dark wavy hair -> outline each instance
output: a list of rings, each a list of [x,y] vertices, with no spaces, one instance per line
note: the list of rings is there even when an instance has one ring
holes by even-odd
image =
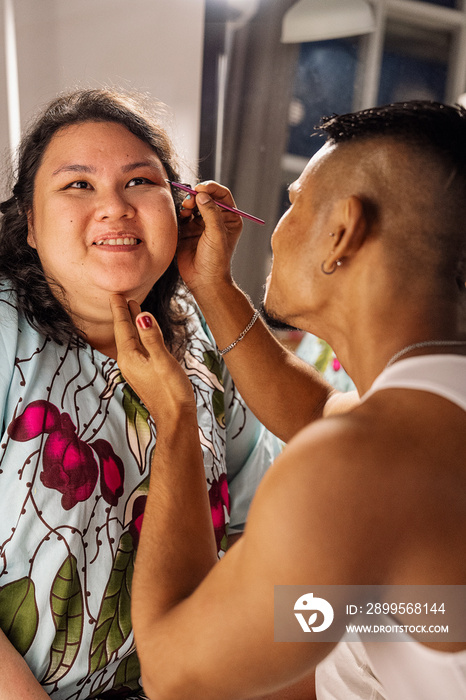
[[[59,343],[79,342],[79,331],[74,324],[69,311],[58,300],[51,291],[51,285],[57,283],[46,279],[37,251],[27,244],[28,225],[27,216],[32,209],[35,178],[46,150],[54,134],[63,127],[86,122],[114,122],[125,127],[155,152],[165,168],[169,179],[175,181],[179,179],[172,145],[165,131],[147,106],[144,96],[123,93],[112,89],[80,89],[60,96],[50,103],[34,122],[20,143],[17,170],[11,197],[0,204],[1,219],[0,228],[0,277],[8,279],[17,295],[18,309],[35,329]],[[187,331],[186,314],[180,300],[184,293],[175,258],[166,271],[154,285],[143,303],[143,308],[154,314],[162,330],[167,347],[178,357],[186,343]],[[172,193],[178,213],[183,195],[173,189]]]

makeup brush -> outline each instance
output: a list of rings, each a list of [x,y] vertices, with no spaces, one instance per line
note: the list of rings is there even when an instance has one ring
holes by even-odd
[[[261,219],[236,208],[227,205],[214,199],[213,201],[220,207],[229,211],[237,214],[244,218],[246,218],[260,224],[265,224],[265,221]],[[197,195],[199,193],[191,188],[187,186],[167,179],[166,181],[172,186],[182,190],[193,195]]]

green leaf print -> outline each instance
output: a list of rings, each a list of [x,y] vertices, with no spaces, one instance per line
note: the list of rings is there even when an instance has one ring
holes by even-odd
[[[224,553],[227,551],[228,543],[228,536],[226,532],[220,543],[220,550],[223,554]]]
[[[223,380],[222,367],[219,360],[218,356],[215,352],[211,350],[203,353],[203,357],[205,366],[215,375],[221,384],[223,384]]]
[[[130,693],[132,698],[138,697],[143,698],[146,696],[141,694],[142,688],[139,682],[140,674],[140,669],[138,660],[135,652],[125,658],[120,664],[114,677],[108,680],[95,690],[88,696],[88,700],[95,698],[99,698],[99,700],[123,700],[129,697],[128,693]]]
[[[16,649],[23,655],[27,652],[33,641],[37,631],[38,623],[38,611],[35,596],[35,589],[33,581],[29,577],[25,577],[7,584],[0,589],[0,627]]]
[[[110,662],[111,656],[121,648],[128,638],[132,629],[130,615],[130,596],[131,584],[134,567],[134,554],[133,541],[130,534],[127,532],[121,537],[113,568],[107,586],[94,633],[91,649],[90,672],[92,673],[104,667]]]
[[[139,683],[140,674],[141,676],[139,661],[135,651],[123,660],[118,667],[115,677],[114,688],[117,689],[123,687],[133,691],[138,691],[142,688]]]
[[[53,582],[50,599],[52,614],[56,632],[51,651],[49,666],[42,682],[44,685],[55,683],[65,676],[70,669],[79,650],[83,627],[83,594],[77,568],[77,560],[73,555],[69,555],[64,561]]]
[[[149,491],[150,479],[150,475],[148,475],[134,490],[128,499],[125,508],[124,520],[123,523],[125,528],[133,519],[133,507],[136,500],[141,496],[147,496]]]
[[[314,364],[317,370],[323,373],[327,367],[332,357],[333,352],[329,345],[324,341],[320,339],[319,344],[321,345],[322,349],[319,355]]]
[[[139,661],[135,650],[121,661],[113,678],[107,679],[95,690],[89,696],[89,700],[93,698],[126,698],[129,691],[137,695],[142,689],[139,681],[141,676]]]
[[[142,404],[137,396],[127,384],[123,389],[123,405],[126,416],[126,425],[128,442],[131,452],[135,457],[138,464],[140,473],[144,472],[146,465],[146,455],[152,436],[148,420],[150,414]]]
[[[214,389],[212,400],[214,414],[218,424],[223,428],[225,428],[225,418],[224,397],[224,393],[218,389]],[[222,368],[217,355],[214,351],[207,351],[203,353],[204,364],[209,371],[216,376],[220,383],[223,385],[223,379]]]
[[[220,427],[225,428],[225,415],[224,392],[215,389],[213,393],[212,400],[213,409],[215,418]]]

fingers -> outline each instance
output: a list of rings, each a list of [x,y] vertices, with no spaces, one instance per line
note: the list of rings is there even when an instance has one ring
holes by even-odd
[[[235,202],[229,189],[214,181],[206,181],[196,185],[194,189],[198,192],[205,191],[215,200],[236,208]],[[187,194],[182,203],[183,209],[191,212],[196,206],[196,196],[191,194]]]
[[[195,218],[194,214],[199,212],[198,211],[196,206],[195,197],[189,193],[182,202],[181,209],[179,213],[179,217],[182,224],[185,224],[193,220],[193,223]]]
[[[236,236],[240,235],[243,226],[243,222],[239,214],[223,209],[220,204],[224,204],[230,207],[236,207],[235,202],[229,190],[215,182],[210,181],[196,186],[198,193],[196,196],[196,204],[203,219],[206,227],[215,225],[219,228],[224,228],[225,233]]]
[[[141,313],[141,309],[139,304],[134,300],[129,300],[127,303],[133,322],[137,321],[136,320],[137,315]]]
[[[213,181],[206,181],[196,185],[195,189],[198,193],[198,195],[188,194],[182,202],[182,208],[180,213],[180,217],[185,220],[199,215],[198,209],[199,195],[201,192],[206,192],[215,202],[225,204],[231,207],[237,207],[230,191],[225,187]],[[229,220],[237,222],[235,215],[225,218],[227,212],[223,209],[221,209],[224,219],[224,223],[228,223]]]
[[[122,295],[112,295],[110,302],[114,318],[115,338],[117,346],[117,362],[125,381],[129,384],[151,414],[158,428],[165,422],[171,421],[170,416],[177,415],[187,410],[196,412],[194,393],[190,381],[179,363],[166,349],[161,331],[154,316],[145,310],[141,312],[138,304],[134,301],[127,302]]]
[[[243,222],[238,214],[225,209],[220,205],[224,204],[230,207],[236,207],[235,201],[227,188],[213,181],[206,181],[195,186],[196,195],[188,194],[183,201],[180,216],[180,240],[192,238],[199,239],[205,233],[221,231],[224,235],[233,236],[236,240],[242,232]]]
[[[168,354],[168,351],[166,350],[162,333],[153,315],[148,312],[142,312],[137,315],[135,321],[138,329],[140,341],[150,356],[153,357],[160,356],[160,353]]]
[[[232,195],[229,189],[214,181],[206,181],[195,186],[196,192],[206,192],[213,199],[232,207],[236,207],[236,204]]]
[[[186,216],[192,214],[192,210],[196,207],[195,196],[194,196],[188,193],[182,202],[182,206],[181,215],[185,215]]]
[[[114,334],[118,353],[126,352],[140,348],[139,338],[133,320],[132,314],[125,298],[121,295],[113,294],[110,298],[110,304],[114,321]]]
[[[144,350],[150,355],[158,354],[161,350],[166,353],[163,337],[159,327],[153,315],[148,312],[142,312],[138,303],[132,299],[128,301],[121,295],[111,295],[110,302],[114,320],[114,329],[115,339],[119,356],[136,351],[140,353]]]
[[[227,216],[229,213],[217,206],[217,205],[207,191],[203,190],[196,195],[196,203],[203,220],[206,227],[214,227],[221,228],[226,224],[225,220],[231,217],[236,218],[235,214]]]

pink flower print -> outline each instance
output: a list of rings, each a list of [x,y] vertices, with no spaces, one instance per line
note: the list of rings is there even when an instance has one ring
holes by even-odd
[[[334,371],[338,371],[341,367],[341,365],[338,359],[335,357],[332,362],[332,366]]]
[[[43,433],[51,433],[60,426],[60,414],[57,408],[51,403],[45,400],[38,400],[30,403],[21,415],[15,418],[8,427],[8,435],[14,440],[24,442],[34,438]]]
[[[133,504],[132,515],[132,520],[129,526],[129,531],[132,537],[134,547],[137,548],[139,540],[147,497],[146,495],[141,495],[136,498]]]
[[[115,453],[112,447],[108,441],[102,439],[98,439],[92,443],[92,447],[99,457],[100,467],[100,483],[102,496],[109,505],[113,506],[117,505],[119,497],[123,494],[124,474],[124,469],[122,460]]]
[[[75,426],[67,413],[60,414],[59,410],[51,403],[45,400],[37,400],[29,404],[21,415],[15,418],[8,427],[8,434],[14,440],[24,442],[48,433],[43,452],[43,468],[40,478],[45,487],[55,489],[63,494],[62,505],[64,509],[69,510],[79,502],[87,500],[93,492],[97,482],[99,470],[93,451],[89,445],[78,437]],[[91,444],[100,459],[100,470],[101,492],[106,502],[112,506],[116,505],[123,492],[124,476],[123,462],[107,441],[100,439]]]
[[[77,436],[75,428],[68,414],[64,413],[60,417],[60,427],[52,432],[48,437],[45,444],[43,456],[43,470],[39,477],[46,487],[55,489],[63,494],[61,503],[64,510],[69,510],[79,502],[89,498],[95,487],[99,474],[98,466],[91,448]]]
[[[224,506],[226,506],[227,512],[230,512],[229,494],[228,489],[227,479],[225,474],[221,474],[218,480],[214,480],[209,491],[209,497],[213,523],[215,532],[217,548],[219,552],[221,542],[226,533],[226,526]]]

